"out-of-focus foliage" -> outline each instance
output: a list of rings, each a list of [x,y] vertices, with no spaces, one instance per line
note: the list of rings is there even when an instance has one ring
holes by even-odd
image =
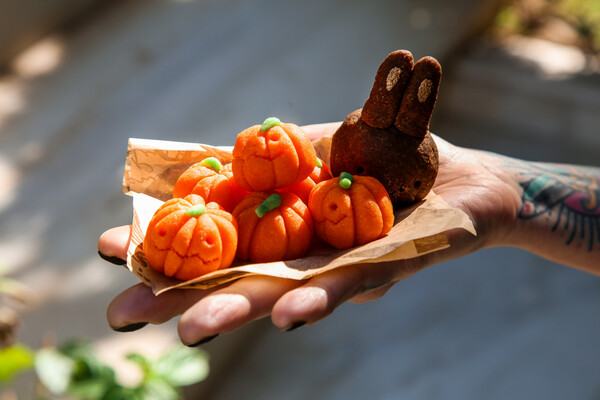
[[[181,387],[199,382],[206,378],[209,371],[207,355],[202,350],[189,348],[178,344],[156,360],[151,360],[138,353],[131,353],[126,357],[142,370],[142,378],[136,386],[126,386],[119,383],[114,370],[100,361],[89,344],[75,340],[59,347],[45,347],[35,351],[22,345],[16,345],[2,349],[0,353],[0,385],[4,386],[9,385],[16,376],[25,371],[34,370],[39,381],[42,385],[45,393],[38,393],[39,397],[47,399],[58,398],[97,400],[176,400],[182,398]]]
[[[0,349],[0,387],[10,384],[15,376],[22,372],[30,369],[33,367],[35,355],[30,349],[22,345],[14,345],[12,346]]]
[[[600,1],[596,0],[517,0],[509,2],[498,12],[492,30],[497,35],[515,34],[538,37],[577,46],[588,53],[600,53]]]
[[[9,307],[9,303],[27,304],[31,295],[29,289],[18,282],[5,276],[9,271],[0,265],[0,389],[10,388],[15,378],[25,372],[35,372],[35,376],[40,384],[36,395],[38,399],[133,400],[176,400],[182,397],[181,387],[200,382],[207,377],[209,370],[207,354],[201,350],[178,345],[174,347],[157,359],[150,359],[139,353],[128,354],[126,358],[138,366],[143,374],[137,386],[127,386],[120,383],[113,368],[101,362],[94,350],[88,343],[80,341],[67,342],[58,347],[44,347],[36,350],[15,342],[15,332],[20,318],[14,307]]]
[[[593,44],[596,50],[600,50],[600,1],[596,0],[559,0],[556,5],[556,11],[558,15],[572,24],[582,36],[590,40]]]

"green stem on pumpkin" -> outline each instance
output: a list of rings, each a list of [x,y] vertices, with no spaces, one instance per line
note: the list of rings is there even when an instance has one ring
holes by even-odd
[[[277,126],[281,125],[281,121],[278,118],[274,117],[268,117],[263,123],[260,129],[260,132],[263,133],[267,132],[270,129],[275,126]]]
[[[186,214],[191,217],[196,217],[200,216],[206,212],[206,210],[205,205],[201,204],[197,204],[190,207],[186,210]]]
[[[349,189],[351,186],[354,179],[354,178],[351,174],[346,172],[342,172],[339,176],[338,181],[339,186],[343,188],[344,189]]]
[[[222,166],[221,162],[216,158],[214,157],[208,157],[201,161],[200,165],[213,169],[217,174],[221,170]]]
[[[316,165],[317,167],[322,169],[323,167],[323,163],[321,159],[317,157],[317,161]]]
[[[262,202],[255,210],[256,215],[261,218],[265,215],[270,211],[280,206],[282,202],[281,196],[277,193],[273,193]]]

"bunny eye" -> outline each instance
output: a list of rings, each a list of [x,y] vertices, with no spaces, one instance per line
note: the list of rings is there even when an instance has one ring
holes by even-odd
[[[386,89],[388,92],[392,90],[399,80],[402,70],[398,67],[393,67],[389,72],[386,78]]]
[[[424,103],[427,99],[431,93],[432,88],[433,84],[431,80],[429,79],[424,79],[419,86],[417,95],[419,103]]]

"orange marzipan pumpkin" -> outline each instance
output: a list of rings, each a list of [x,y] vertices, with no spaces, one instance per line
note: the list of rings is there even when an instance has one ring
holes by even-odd
[[[316,153],[310,140],[301,128],[291,123],[282,123],[276,118],[270,117],[263,124],[250,127],[238,134],[233,150],[233,170],[234,178],[241,187],[249,191],[260,191],[269,192],[275,189],[286,187],[302,181],[310,175],[317,163]]]
[[[377,179],[367,176],[353,176],[344,172],[339,178],[334,178],[317,184],[310,193],[308,206],[314,221],[315,234],[323,241],[339,249],[344,249],[364,244],[383,237],[391,230],[394,220],[393,208],[388,194],[384,187]]]
[[[221,205],[226,211],[231,212],[235,206],[239,203],[248,192],[241,188],[234,179],[231,164],[222,165],[220,161],[213,157],[209,157],[199,162],[191,165],[178,179],[174,186],[173,195],[174,198],[183,198],[190,194],[196,194],[202,196],[205,202],[215,202]]]
[[[294,259],[301,257],[307,252],[313,236],[313,221],[307,206],[293,193],[285,192],[271,194],[263,192],[250,192],[233,211],[233,216],[237,220],[239,228],[239,237],[237,254],[238,258],[255,262],[268,262]]]
[[[231,214],[223,210],[218,204],[213,202],[206,204],[203,198],[198,195],[192,194],[182,198],[175,198],[167,201],[160,206],[153,216],[149,224],[143,244],[143,251],[150,266],[155,270],[167,276],[183,280],[189,280],[213,271],[229,267],[234,259],[237,246],[237,225]]]

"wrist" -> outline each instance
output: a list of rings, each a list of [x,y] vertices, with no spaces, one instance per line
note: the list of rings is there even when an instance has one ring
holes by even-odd
[[[440,172],[442,176],[440,182],[436,182],[436,190],[454,206],[466,212],[472,220],[477,232],[476,247],[480,248],[502,246],[515,246],[518,242],[515,236],[520,233],[515,230],[520,206],[520,188],[517,180],[506,165],[520,161],[489,152],[462,148],[451,145],[450,150],[447,146],[447,142],[441,143],[444,156],[440,163]],[[442,172],[446,169],[452,169],[459,165],[460,170],[470,172],[456,176],[451,176],[449,180]],[[445,197],[446,185],[460,188],[458,193],[449,192]]]
[[[568,265],[582,268],[599,274],[600,244],[600,206],[599,200],[600,169],[567,165],[530,162],[514,160],[506,164],[505,168],[508,175],[518,185],[519,205],[515,220],[505,241],[507,245],[519,247],[551,260]]]
[[[477,231],[476,239],[462,232],[450,232],[449,239],[457,254],[465,254],[483,247],[510,246],[522,248],[552,260],[600,274],[600,168],[530,162],[482,151],[466,149],[452,145],[436,136],[440,157],[439,171],[434,190],[453,206],[462,210],[470,216]]]
[[[523,191],[520,185],[520,171],[527,169],[528,162],[514,158],[491,153],[486,153],[488,157],[485,160],[484,165],[502,184],[497,186],[500,193],[496,193],[501,202],[498,205],[498,211],[493,219],[494,223],[493,236],[490,240],[489,247],[501,246],[522,247],[521,244],[527,241],[523,237],[528,235],[526,227],[523,222],[519,217],[523,206],[522,197]]]

